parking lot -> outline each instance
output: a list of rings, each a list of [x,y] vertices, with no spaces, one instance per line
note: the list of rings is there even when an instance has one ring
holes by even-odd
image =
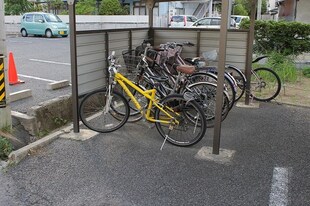
[[[53,38],[49,39],[42,37],[29,37],[25,38],[19,37],[7,37],[7,51],[12,53],[15,61],[16,69],[19,79],[25,81],[25,83],[7,87],[8,93],[12,93],[27,89],[32,89],[32,97],[14,102],[11,103],[12,110],[24,113],[26,113],[29,107],[37,105],[42,102],[67,94],[71,94],[71,87],[61,88],[63,89],[49,91],[47,88],[47,84],[63,80],[71,80],[70,53],[69,42],[69,38]]]
[[[48,146],[36,151],[32,151],[30,155],[16,166],[10,167],[6,173],[0,174],[1,185],[0,194],[1,204],[8,205],[115,205],[221,205],[267,205],[271,206],[306,205],[310,204],[309,182],[310,170],[308,162],[310,141],[309,134],[310,108],[261,103],[259,109],[234,107],[222,125],[220,154],[225,150],[230,152],[231,156],[225,159],[207,153],[212,147],[213,129],[208,129],[206,136],[197,144],[192,147],[184,148],[171,145],[167,143],[162,151],[159,150],[163,140],[154,128],[144,122],[129,124],[114,133],[104,134],[99,134],[92,138],[85,141],[79,141],[67,139],[61,137]]]

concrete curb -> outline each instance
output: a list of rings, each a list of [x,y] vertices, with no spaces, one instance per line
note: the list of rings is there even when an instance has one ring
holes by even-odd
[[[24,89],[26,90],[23,90],[16,92],[10,94],[10,102],[12,102],[27,98],[32,96],[32,90],[28,89]]]
[[[28,145],[10,153],[8,160],[6,164],[2,164],[2,168],[3,168],[9,165],[15,165],[19,163],[21,161],[31,152],[44,147],[48,145],[55,140],[59,138],[71,139],[73,140],[84,141],[89,139],[97,135],[99,133],[86,129],[80,129],[80,133],[76,134],[72,132],[73,128],[73,127],[72,123],[71,125],[63,128],[61,128],[57,131],[42,138]],[[0,167],[1,169],[1,164]]]
[[[287,102],[279,101],[278,100],[276,101],[270,102],[272,103],[281,105],[285,105],[297,107],[308,108],[310,108],[310,105],[296,104]]]
[[[53,141],[55,140],[64,132],[61,130],[46,136],[45,137],[34,142],[24,147],[10,153],[8,161],[8,165],[17,164],[22,160],[28,155],[30,151],[38,149],[43,147],[49,144]]]
[[[17,118],[20,122],[21,124],[29,134],[35,136],[38,129],[37,127],[36,118],[32,116],[15,111],[11,111],[11,116]]]
[[[55,82],[51,83],[48,83],[47,85],[47,89],[50,90],[55,90],[60,89],[65,87],[70,86],[70,84],[69,80],[62,80],[60,81]]]

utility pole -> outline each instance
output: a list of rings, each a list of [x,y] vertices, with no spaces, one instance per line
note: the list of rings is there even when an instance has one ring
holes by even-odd
[[[11,127],[12,123],[11,114],[11,110],[9,106],[9,102],[8,93],[6,88],[8,88],[8,81],[5,81],[8,79],[7,70],[7,63],[6,65],[7,60],[6,39],[5,27],[4,14],[4,1],[0,0],[0,130],[5,127]]]

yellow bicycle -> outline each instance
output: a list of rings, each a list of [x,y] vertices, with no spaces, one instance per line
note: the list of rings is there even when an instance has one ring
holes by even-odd
[[[140,87],[128,79],[117,70],[122,66],[116,64],[115,52],[109,56],[110,65],[108,69],[109,75],[109,83],[107,88],[94,91],[85,96],[82,100],[80,106],[80,117],[85,126],[97,132],[105,133],[114,131],[122,127],[127,121],[130,115],[130,108],[127,100],[122,93],[117,91],[114,85],[118,84],[128,96],[136,108],[143,116],[147,121],[155,123],[157,129],[161,136],[167,141],[175,145],[182,146],[189,146],[198,142],[204,137],[206,130],[206,121],[204,113],[197,102],[196,103],[189,92],[183,95],[175,94],[168,95],[160,101],[156,95],[156,89],[150,89],[146,90]],[[148,104],[142,106],[132,92],[134,90],[148,100]]]

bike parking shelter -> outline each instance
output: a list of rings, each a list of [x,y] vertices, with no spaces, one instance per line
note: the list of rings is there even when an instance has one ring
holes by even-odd
[[[68,0],[69,10],[70,38],[71,75],[72,89],[73,129],[75,133],[79,133],[79,117],[78,110],[79,94],[87,93],[87,90],[96,89],[99,85],[103,86],[105,79],[105,75],[102,69],[107,67],[107,58],[110,51],[114,50],[118,52],[125,49],[131,49],[135,46],[139,45],[142,39],[153,38],[155,44],[158,41],[157,37],[169,38],[167,36],[163,37],[163,35],[175,30],[170,28],[165,30],[164,32],[160,32],[162,28],[153,28],[153,10],[155,3],[162,2],[174,2],[167,0],[144,0],[149,12],[149,24],[148,28],[130,29],[87,31],[76,31],[75,8],[75,0]],[[218,47],[219,52],[218,65],[218,87],[216,97],[216,105],[215,122],[213,142],[213,154],[219,154],[221,126],[221,114],[224,83],[224,72],[227,59],[227,48],[228,20],[230,17],[232,0],[222,0],[221,27],[217,36],[219,42]],[[250,22],[251,20],[250,30],[245,32],[247,34],[245,48],[245,59],[241,60],[244,64],[246,78],[250,80],[250,73],[252,57],[254,34],[254,28],[257,0],[252,0]],[[197,46],[195,51],[189,51],[189,54],[194,54],[199,55],[200,51],[201,35],[202,31],[197,31],[185,30],[189,35],[194,38]],[[245,104],[249,105],[249,94],[246,94]],[[248,81],[246,86],[249,91],[250,82]],[[113,36],[108,34],[113,32]],[[209,32],[212,36],[212,31]],[[183,0],[188,2],[189,0]]]

